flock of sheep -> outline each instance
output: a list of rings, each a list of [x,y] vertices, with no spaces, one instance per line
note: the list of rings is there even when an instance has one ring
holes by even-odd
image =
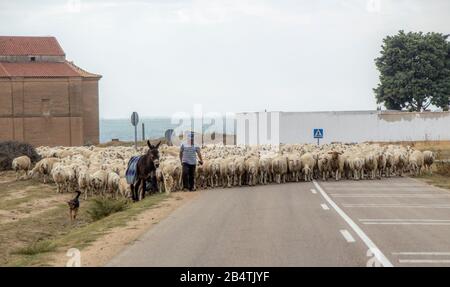
[[[405,173],[419,175],[426,169],[430,173],[435,156],[430,150],[422,152],[408,146],[368,144],[344,144],[337,143],[318,146],[310,144],[298,144],[275,146],[239,146],[205,145],[201,150],[204,160],[203,165],[198,165],[196,171],[196,189],[250,185],[306,181],[316,179],[327,180],[331,178],[337,180],[346,179],[359,180],[395,176],[401,176]],[[91,146],[92,147],[40,147],[36,149],[42,159],[32,167],[30,159],[24,155],[13,160],[12,166],[19,178],[21,171],[26,178],[39,178],[45,183],[51,181],[55,183],[59,192],[80,190],[86,198],[93,195],[130,198],[130,189],[124,177],[128,162],[132,156],[145,154],[147,147],[139,147],[137,151],[132,147],[108,147],[104,148]],[[163,145],[159,148],[160,154],[160,166],[150,177],[154,178],[159,192],[170,192],[182,190],[182,168],[179,157],[179,147]]]

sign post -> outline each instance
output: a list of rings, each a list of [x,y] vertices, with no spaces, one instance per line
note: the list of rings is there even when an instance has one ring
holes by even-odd
[[[317,145],[320,145],[320,139],[323,138],[324,134],[324,130],[321,128],[316,128],[318,129],[313,129],[313,137],[317,139]]]
[[[165,138],[167,142],[168,147],[173,145],[172,140],[174,132],[174,130],[173,129],[169,129],[165,131]]]
[[[131,116],[131,122],[134,127],[135,133],[135,149],[137,149],[137,126],[139,122],[139,117],[137,112],[133,112]]]

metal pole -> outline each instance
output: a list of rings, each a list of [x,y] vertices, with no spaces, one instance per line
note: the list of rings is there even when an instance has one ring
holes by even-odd
[[[138,125],[134,126],[135,130],[135,148],[137,151],[137,126]]]
[[[320,143],[320,138],[317,138],[317,144],[319,147]]]
[[[237,120],[238,119],[234,118],[234,145],[238,144],[237,143]]]
[[[223,145],[226,145],[226,117],[224,114],[223,119],[223,128],[222,132],[223,134],[222,133],[223,139]]]
[[[202,113],[201,124],[201,139],[202,137],[201,143],[202,141],[202,148],[204,145],[204,118]]]
[[[145,141],[145,126],[143,122],[142,125],[142,140]]]

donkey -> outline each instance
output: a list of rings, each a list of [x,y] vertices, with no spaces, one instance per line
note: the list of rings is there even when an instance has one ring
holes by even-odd
[[[158,149],[161,143],[160,141],[156,146],[152,145],[148,139],[147,144],[149,149],[145,155],[141,156],[137,163],[136,170],[136,176],[135,183],[131,184],[132,200],[137,201],[142,200],[145,196],[146,186],[146,182],[149,178],[155,174],[156,170],[159,166],[159,151]]]

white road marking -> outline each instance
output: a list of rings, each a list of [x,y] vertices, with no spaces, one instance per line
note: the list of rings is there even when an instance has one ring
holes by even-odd
[[[422,259],[399,259],[399,263],[419,264],[435,264],[450,263],[450,260],[440,260]]]
[[[450,204],[403,204],[399,203],[393,204],[374,204],[364,203],[362,204],[343,204],[344,207],[353,208],[375,208],[379,207],[388,208],[432,208],[441,209],[445,208],[446,209],[450,208]]]
[[[311,189],[311,191],[313,194],[317,194],[317,191],[315,189]]]
[[[450,225],[450,222],[363,222],[364,225]]]
[[[428,256],[426,255],[433,256],[450,256],[450,252],[394,252],[391,254],[396,255],[423,255]]]
[[[358,198],[362,197],[373,198],[383,198],[387,197],[392,198],[446,198],[450,197],[450,194],[413,194],[409,193],[401,194],[391,194],[387,193],[389,194],[330,194],[331,196],[336,197],[345,197]]]
[[[329,210],[329,207],[325,204],[321,204],[322,209],[327,210]]]
[[[346,241],[350,243],[355,242],[355,240],[351,234],[350,234],[348,230],[340,230],[341,233],[346,240]]]
[[[347,223],[366,245],[373,253],[375,257],[379,263],[386,267],[393,267],[392,263],[389,260],[373,242],[355,222],[329,197],[315,180],[313,182],[316,188],[324,198]]]
[[[379,218],[381,219],[357,219],[362,222],[370,221],[374,221],[395,222],[450,222],[450,219],[407,219],[393,218],[389,218],[385,219]]]
[[[365,185],[353,185],[351,186],[347,185],[331,186],[327,186],[327,189],[332,190],[340,190],[359,189],[357,190],[363,189],[376,188],[377,190],[380,189],[388,189],[397,190],[402,188],[403,189],[426,189],[431,190],[433,189],[428,186],[424,186],[410,185],[400,185],[402,186],[396,185],[390,185],[389,187],[378,185],[369,185],[363,184]]]

